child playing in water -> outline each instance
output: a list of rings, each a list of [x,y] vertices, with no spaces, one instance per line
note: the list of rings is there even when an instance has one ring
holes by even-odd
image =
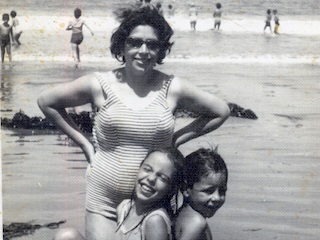
[[[9,62],[11,66],[12,59],[11,52],[11,42],[13,38],[12,26],[9,25],[9,14],[5,13],[2,17],[3,21],[3,24],[0,25],[0,38],[1,52],[1,56],[2,64],[4,64],[4,60],[5,52],[7,52],[9,58]]]
[[[175,10],[172,4],[169,4],[168,7],[168,14],[169,18],[170,18],[174,16],[174,12]]]
[[[22,44],[20,43],[19,39],[22,33],[21,29],[20,31],[19,21],[16,17],[17,15],[16,11],[12,10],[10,14],[12,19],[13,35],[13,44],[18,46]]]
[[[81,17],[82,14],[81,9],[77,8],[74,11],[74,16],[75,18],[68,23],[66,30],[71,30],[72,32],[71,41],[72,53],[74,60],[76,69],[77,67],[78,69],[80,62],[80,49],[79,47],[82,42],[84,38],[82,29],[84,25],[90,31],[92,36],[94,35],[94,34],[90,28]]]
[[[271,11],[270,9],[267,10],[267,14],[265,23],[264,32],[268,26],[269,28],[271,33],[272,33],[271,24],[272,14],[271,16]]]
[[[216,9],[214,11],[213,16],[215,19],[214,25],[214,29],[215,29],[219,30],[220,29],[221,21],[221,17],[222,13],[221,8],[222,7],[220,3],[217,3],[216,5]]]
[[[225,163],[221,156],[214,151],[203,149],[199,149],[186,157],[185,172],[185,177],[184,202],[177,215],[174,229],[176,240],[212,240],[212,235],[206,219],[212,217],[220,207],[224,204],[226,195],[227,187],[228,171]]]
[[[198,18],[198,12],[197,8],[193,2],[191,5],[190,3],[189,13],[190,25],[192,30],[196,30],[197,16]]]
[[[280,27],[279,19],[277,15],[277,10],[273,10],[274,20],[275,24],[274,29],[274,33],[279,34],[279,25]]]
[[[170,201],[182,182],[183,164],[183,156],[176,150],[169,149],[155,150],[148,154],[146,158],[142,163],[136,179],[133,198],[125,200],[118,206],[117,211],[118,224],[116,232],[116,240],[129,240],[133,239],[156,240],[167,240],[172,239],[171,230],[171,221],[169,217],[173,215]]]

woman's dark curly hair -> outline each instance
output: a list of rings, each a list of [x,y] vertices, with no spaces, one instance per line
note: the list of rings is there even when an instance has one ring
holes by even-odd
[[[116,15],[121,24],[115,31],[112,35],[111,40],[111,44],[110,49],[112,54],[115,58],[121,62],[125,63],[125,59],[123,55],[126,40],[129,35],[134,28],[140,25],[148,25],[152,27],[157,30],[158,35],[158,39],[161,43],[161,47],[158,54],[158,58],[157,63],[161,64],[167,53],[169,53],[172,45],[174,44],[170,42],[171,35],[172,36],[174,32],[162,15],[158,13],[157,9],[147,6],[143,6],[145,7],[126,9],[120,9],[115,12]]]

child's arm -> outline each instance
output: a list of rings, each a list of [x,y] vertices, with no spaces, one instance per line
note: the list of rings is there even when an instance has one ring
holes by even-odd
[[[145,240],[168,240],[170,239],[168,235],[169,231],[166,223],[162,216],[158,215],[154,215],[154,216],[149,217],[146,223],[145,230]]]
[[[14,40],[13,35],[13,27],[11,26],[10,28],[9,35],[11,43],[13,43]]]
[[[88,25],[84,22],[84,26],[86,26],[89,31],[90,31],[92,36],[94,35],[93,31],[90,29]]]
[[[71,21],[69,21],[68,26],[67,24],[66,30],[72,30],[73,27]]]

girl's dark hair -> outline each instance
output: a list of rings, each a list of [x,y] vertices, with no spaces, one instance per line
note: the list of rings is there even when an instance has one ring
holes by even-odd
[[[144,7],[137,8],[133,7],[129,9],[127,8],[118,9],[115,13],[117,18],[120,22],[120,26],[116,29],[111,38],[111,44],[110,49],[112,54],[115,58],[121,62],[125,63],[125,59],[123,55],[125,46],[125,42],[127,38],[130,34],[132,30],[136,27],[140,25],[148,25],[152,27],[156,30],[158,35],[158,39],[161,43],[161,47],[159,51],[158,56],[157,63],[161,64],[167,53],[169,53],[172,45],[174,44],[170,42],[171,35],[172,36],[174,32],[162,15],[161,16],[156,8],[148,6],[142,6]]]
[[[81,15],[82,14],[81,9],[77,8],[74,10],[74,14],[75,18],[79,18]]]
[[[220,3],[217,3],[216,6],[219,10],[222,6]]]
[[[212,173],[222,172],[226,174],[226,178],[228,181],[228,172],[226,164],[222,157],[218,154],[216,150],[212,150],[202,148],[186,156],[184,165],[185,167],[185,180],[184,180],[186,188],[192,188],[195,183],[200,181],[202,177],[207,176]]]

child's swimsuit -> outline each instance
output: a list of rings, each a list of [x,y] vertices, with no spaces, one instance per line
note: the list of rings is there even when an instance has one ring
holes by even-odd
[[[10,40],[10,36],[1,36],[1,46],[4,47],[8,46],[9,45],[10,46],[11,41]]]
[[[72,33],[71,40],[70,42],[75,44],[80,45],[84,39],[82,31],[83,23],[84,25],[85,21],[79,18],[79,19],[74,20],[73,24],[72,25]]]
[[[266,24],[266,26],[271,26],[271,22],[270,22],[272,18],[272,16],[271,15],[267,15]]]
[[[157,215],[162,217],[166,224],[168,231],[168,239],[172,240],[171,227],[171,221],[166,210],[162,208],[155,210],[144,216],[141,216],[138,220],[137,218],[136,224],[129,229],[125,229],[125,228],[122,224],[125,220],[125,218],[127,214],[130,210],[131,201],[128,199],[122,202],[120,206],[121,209],[118,209],[119,216],[118,217],[118,227],[116,231],[116,240],[145,240],[145,226],[148,219],[153,216]]]
[[[79,45],[81,44],[84,38],[82,32],[77,32],[79,33],[72,33],[71,40],[70,42]]]

